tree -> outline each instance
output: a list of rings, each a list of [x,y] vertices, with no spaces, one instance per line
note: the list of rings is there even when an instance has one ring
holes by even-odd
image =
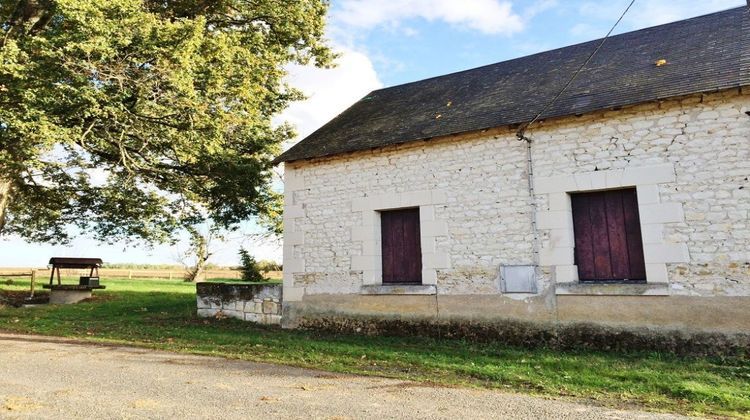
[[[294,136],[290,126],[274,127],[271,119],[302,94],[283,82],[285,65],[292,63],[330,66],[334,57],[322,37],[328,0],[15,0],[0,0],[0,235],[17,234],[34,241],[67,242],[70,238],[69,225],[107,243],[121,239],[151,242],[173,241],[177,231],[209,221],[226,230],[251,217],[261,216],[272,229],[277,229],[281,198],[270,189],[271,161],[282,142]]]
[[[260,266],[253,256],[249,252],[243,248],[240,248],[239,252],[241,263],[240,270],[242,273],[242,280],[250,282],[257,282],[266,281],[266,279],[261,272]]]
[[[193,259],[194,263],[188,268],[185,278],[185,282],[195,282],[199,280],[203,274],[209,259],[213,253],[209,251],[210,242],[213,238],[214,231],[210,230],[207,235],[202,234],[196,227],[191,226],[187,228],[190,235],[190,248],[186,253],[187,259]]]

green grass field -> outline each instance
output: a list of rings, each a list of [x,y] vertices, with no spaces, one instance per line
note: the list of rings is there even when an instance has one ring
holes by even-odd
[[[750,418],[750,360],[682,358],[654,353],[617,354],[592,352],[561,352],[541,349],[531,350],[507,347],[500,344],[478,344],[460,341],[417,338],[368,337],[330,334],[266,327],[229,319],[205,319],[196,317],[195,286],[181,281],[104,279],[107,290],[95,292],[94,300],[75,305],[57,306],[45,305],[29,308],[0,308],[0,331],[73,337],[91,341],[125,344],[156,349],[283,364],[339,372],[392,377],[443,384],[486,387],[544,395],[588,399],[607,406],[640,408],[688,414]],[[13,284],[7,284],[0,276],[0,290],[28,290],[28,280],[13,279]]]

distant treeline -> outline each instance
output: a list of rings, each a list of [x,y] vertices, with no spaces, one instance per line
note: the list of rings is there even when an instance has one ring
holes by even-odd
[[[169,270],[178,271],[185,270],[184,265],[174,264],[149,264],[127,263],[104,263],[101,268],[116,269],[139,270]],[[257,263],[261,272],[278,271],[282,271],[282,265],[272,260],[262,260]],[[222,266],[208,262],[204,270],[236,270],[240,268],[237,266]]]
[[[184,265],[174,264],[150,264],[128,263],[104,263],[101,268],[114,269],[145,270],[169,270],[180,271],[185,269]],[[234,269],[234,267],[225,267],[214,264],[207,264],[205,268],[211,270],[230,269]]]

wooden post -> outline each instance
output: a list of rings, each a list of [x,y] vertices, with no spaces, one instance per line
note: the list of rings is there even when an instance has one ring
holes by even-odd
[[[169,275],[169,280],[172,280],[173,278],[173,274],[170,270]]]
[[[132,279],[132,270],[129,270],[128,279]]]
[[[30,298],[33,298],[34,296],[35,284],[37,271],[36,269],[32,269],[31,274],[30,294]]]
[[[58,285],[61,285],[61,278],[60,269],[61,268],[57,267],[57,275]]]

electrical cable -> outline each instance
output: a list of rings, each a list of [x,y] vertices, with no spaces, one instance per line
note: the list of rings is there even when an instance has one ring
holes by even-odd
[[[522,125],[517,132],[516,135],[519,140],[524,140],[529,141],[525,135],[526,130],[540,118],[565,92],[572,84],[580,73],[588,64],[599,51],[615,29],[619,24],[635,2],[637,0],[632,0],[605,36],[598,45],[576,71],[556,96],[527,124]]]
[[[539,278],[539,256],[540,252],[539,245],[539,236],[537,222],[537,207],[534,181],[532,151],[531,148],[532,140],[525,135],[526,131],[559,99],[572,84],[581,72],[599,51],[615,29],[619,24],[634,4],[636,0],[632,0],[601,41],[588,57],[579,67],[555,97],[527,124],[522,125],[516,133],[517,140],[526,142],[527,172],[528,189],[531,208],[532,260],[535,280]]]

